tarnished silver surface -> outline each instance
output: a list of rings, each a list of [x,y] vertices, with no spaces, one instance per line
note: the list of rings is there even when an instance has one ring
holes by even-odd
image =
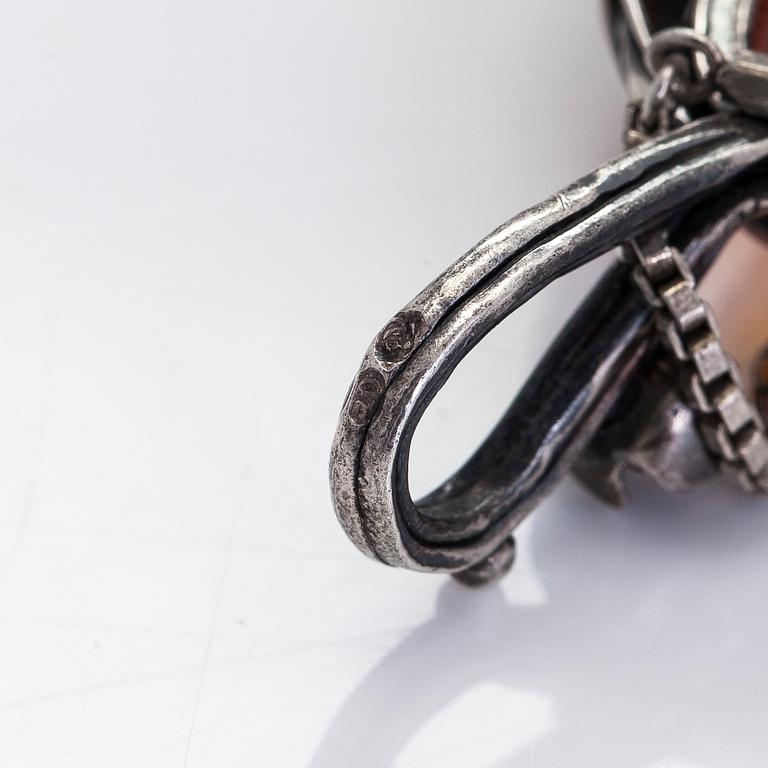
[[[706,450],[698,433],[695,414],[677,391],[675,374],[659,364],[658,355],[650,354],[647,361],[642,364],[588,446],[577,459],[573,468],[574,475],[592,491],[613,505],[622,506],[628,502],[627,473],[633,471],[647,475],[661,487],[670,492],[688,491],[700,483],[715,477],[719,471],[711,454]]]
[[[566,326],[487,440],[455,475],[417,504],[410,496],[408,480],[409,446],[422,413],[461,360],[493,327],[557,277],[614,248],[638,238],[663,237],[671,243],[678,268],[701,276],[733,230],[761,214],[768,183],[761,181],[768,164],[768,123],[734,115],[735,111],[768,116],[768,102],[763,95],[768,75],[745,70],[768,60],[744,51],[752,5],[717,0],[691,5],[682,1],[611,0],[607,5],[614,44],[629,91],[637,100],[633,138],[640,145],[498,228],[427,287],[383,328],[369,347],[344,404],[331,455],[331,485],[335,511],[347,534],[363,552],[388,564],[417,570],[452,572],[467,584],[482,583],[506,573],[514,557],[513,529],[569,469],[607,498],[622,501],[626,469],[645,471],[665,487],[677,490],[712,474],[713,464],[696,433],[693,410],[676,396],[658,361],[658,338],[652,319],[654,307],[631,288],[631,266],[620,264],[609,271]],[[637,404],[646,403],[652,424],[640,425]],[[743,470],[753,455],[741,450],[737,457]],[[671,318],[686,322],[685,306]],[[738,437],[741,422],[729,434]]]
[[[687,0],[605,0],[606,17],[618,65],[631,101],[636,101],[642,99],[652,78],[652,74],[647,68],[645,61],[645,51],[655,33],[666,27],[688,26],[691,22]]]
[[[633,98],[641,97],[645,86],[649,83],[653,73],[646,65],[644,54],[654,35],[663,29],[689,27],[710,38],[723,52],[726,58],[732,60],[749,49],[749,32],[758,0],[651,0],[605,0],[606,15],[620,68]],[[638,81],[641,87],[640,92],[634,88]]]
[[[748,36],[753,14],[757,5],[757,0],[699,0],[694,4],[693,25],[697,31],[710,37],[721,49],[727,58],[732,59],[749,48]]]
[[[705,198],[724,194],[768,157],[768,127],[747,119],[715,117],[694,123],[624,155],[540,205],[510,220],[453,265],[390,321],[370,346],[346,400],[332,450],[331,481],[335,508],[343,527],[361,550],[389,564],[420,570],[458,572],[476,566],[506,543],[517,523],[568,469],[598,427],[651,342],[650,310],[629,289],[626,266],[611,272],[556,342],[557,356],[547,356],[484,445],[458,473],[417,505],[409,496],[407,475],[409,442],[422,412],[461,359],[490,329],[555,278],[627,240],[666,223]]]
[[[726,107],[760,117],[768,117],[768,55],[749,50],[749,34],[753,16],[758,4],[756,0],[698,0],[694,3],[653,0],[606,0],[607,17],[618,64],[631,100],[641,101],[656,73],[648,61],[647,52],[658,32],[670,33],[676,29],[690,28],[707,37],[722,53],[723,61],[716,72],[709,72],[706,60],[700,53],[694,57],[699,75],[711,75],[716,83],[718,96]]]

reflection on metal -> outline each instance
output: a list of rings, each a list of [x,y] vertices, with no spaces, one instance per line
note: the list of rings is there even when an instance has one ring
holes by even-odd
[[[746,51],[749,47],[749,35],[750,25],[758,0],[704,0],[695,4],[695,12],[693,22],[694,28],[701,33],[709,36],[723,51],[727,57],[732,58]]]

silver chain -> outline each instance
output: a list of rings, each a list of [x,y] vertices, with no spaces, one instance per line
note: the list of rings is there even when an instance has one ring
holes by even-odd
[[[639,144],[651,137],[664,133],[677,124],[687,122],[690,117],[689,110],[706,104],[712,105],[720,99],[716,81],[717,72],[724,63],[724,57],[718,46],[708,37],[686,28],[671,28],[661,31],[652,37],[645,50],[645,65],[654,77],[641,101],[630,104],[625,135],[626,144],[631,147]]]
[[[633,265],[632,275],[646,302],[653,310],[658,331],[676,361],[681,374],[682,388],[697,417],[699,430],[705,444],[716,458],[722,472],[749,492],[768,492],[768,441],[764,422],[746,395],[735,363],[724,350],[716,324],[709,306],[696,291],[694,278],[688,265],[678,250],[668,245],[650,241],[641,245],[634,243],[624,249],[624,258]]]

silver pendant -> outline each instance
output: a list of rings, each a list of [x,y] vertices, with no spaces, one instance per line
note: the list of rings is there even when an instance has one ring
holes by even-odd
[[[722,468],[753,489],[768,488],[768,447],[759,417],[747,401],[695,290],[695,283],[709,268],[732,232],[764,214],[768,205],[768,110],[761,58],[745,52],[751,2],[698,2],[691,19],[673,17],[674,28],[656,29],[653,21],[674,13],[670,3],[608,2],[609,19],[618,57],[632,96],[631,150],[538,205],[508,220],[438,277],[387,323],[369,347],[344,404],[331,453],[331,490],[337,517],[359,550],[387,564],[421,571],[448,572],[473,585],[499,577],[511,566],[514,554],[513,530],[569,470],[599,494],[617,503],[624,498],[623,474],[628,467],[646,472],[670,490],[688,487]],[[462,359],[496,325],[558,277],[615,248],[629,255],[609,269],[553,343],[488,439],[453,477],[417,503],[408,490],[408,448],[422,413]],[[739,79],[748,57],[760,65]],[[678,380],[681,371],[690,375],[687,390]],[[715,339],[703,354],[700,339]],[[688,20],[698,29],[680,27]]]

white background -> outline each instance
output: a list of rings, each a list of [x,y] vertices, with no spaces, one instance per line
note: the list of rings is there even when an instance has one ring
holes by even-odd
[[[768,760],[768,520],[765,503],[717,486],[677,499],[635,482],[630,509],[610,511],[568,480],[520,529],[518,564],[500,586],[471,592],[441,577],[395,571],[362,558],[347,541],[332,514],[326,480],[327,455],[339,408],[363,351],[380,326],[433,277],[497,224],[618,152],[624,100],[596,1],[392,0],[50,2],[28,0],[0,7],[0,762],[1,768],[148,767],[478,768],[764,766]],[[434,404],[414,445],[414,483],[423,491],[460,462],[498,416],[554,332],[599,272],[598,264],[554,285],[483,343]]]

